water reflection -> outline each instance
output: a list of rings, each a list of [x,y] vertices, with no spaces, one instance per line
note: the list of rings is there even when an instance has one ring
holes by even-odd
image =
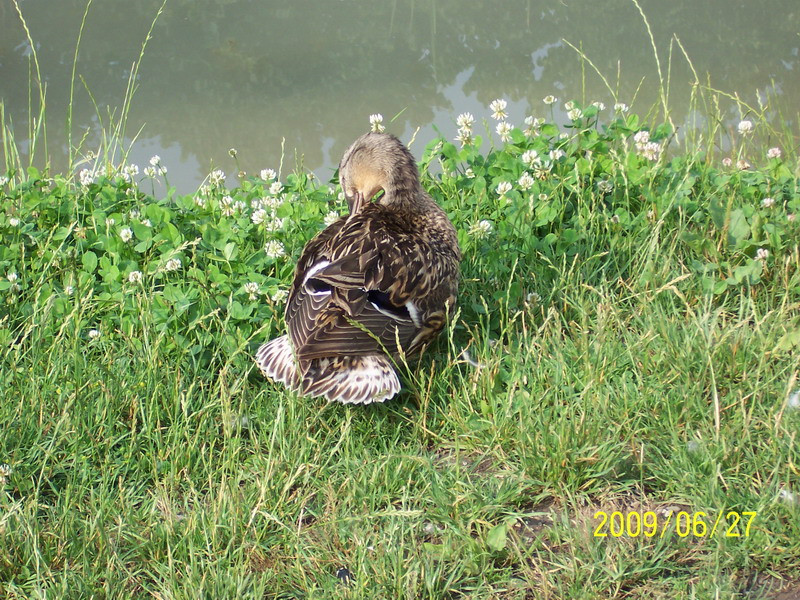
[[[507,97],[511,121],[519,123],[526,114],[548,114],[540,99],[551,92],[563,99],[614,101],[602,81],[563,39],[580,47],[606,77],[617,96],[642,112],[658,101],[657,69],[647,31],[635,6],[629,0],[545,2],[510,0],[498,6],[443,0],[398,0],[369,3],[346,0],[333,3],[230,0],[170,0],[157,23],[139,72],[138,87],[128,121],[129,136],[145,125],[130,158],[143,164],[156,152],[170,168],[170,181],[185,193],[195,189],[212,164],[233,174],[238,168],[227,152],[232,146],[238,149],[239,167],[251,172],[278,165],[285,137],[284,170],[301,164],[327,179],[345,146],[368,126],[368,114],[399,115],[389,129],[407,139],[418,126],[422,142],[432,137],[434,126],[452,138],[455,114],[469,110],[481,118],[492,98]],[[677,34],[700,74],[709,73],[714,87],[739,92],[754,104],[756,91],[771,89],[788,99],[798,95],[798,8],[796,0],[772,0],[755,9],[748,1],[716,0],[703,2],[642,0],[666,74],[671,36]],[[99,144],[98,122],[107,118],[108,108],[121,106],[130,72],[160,1],[95,0],[90,9],[80,51],[73,115],[73,141],[79,141],[88,127],[87,149]],[[34,38],[47,91],[49,154],[55,170],[64,170],[67,160],[65,126],[73,55],[85,2],[81,0],[29,0],[19,3]],[[30,50],[11,0],[0,0],[0,95],[20,141],[26,128]],[[670,69],[671,103],[679,120],[685,110],[691,71],[676,48]]]

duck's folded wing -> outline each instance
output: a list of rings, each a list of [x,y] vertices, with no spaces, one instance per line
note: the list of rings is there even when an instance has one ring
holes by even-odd
[[[365,355],[383,351],[394,353],[406,350],[408,345],[417,335],[420,325],[413,303],[409,311],[407,295],[396,291],[406,287],[402,280],[408,275],[401,270],[393,274],[395,278],[387,276],[386,267],[400,264],[391,256],[396,253],[366,241],[348,253],[321,260],[309,266],[301,280],[295,282],[287,309],[287,319],[289,330],[298,358],[302,360],[324,357]]]
[[[368,355],[383,352],[394,354],[401,350],[405,351],[417,333],[418,329],[412,320],[394,307],[385,306],[369,292],[357,291],[346,292],[334,289],[330,305],[324,308],[318,313],[316,321],[302,344],[297,347],[296,352],[299,359],[304,360],[327,357]]]

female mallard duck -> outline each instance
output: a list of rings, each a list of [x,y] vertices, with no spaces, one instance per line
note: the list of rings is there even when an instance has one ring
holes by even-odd
[[[461,255],[455,230],[445,213],[421,187],[417,166],[411,153],[397,138],[389,134],[369,133],[358,138],[346,151],[340,164],[340,179],[351,213],[330,225],[306,245],[298,262],[285,313],[288,334],[265,343],[257,352],[256,361],[264,375],[308,396],[324,396],[330,401],[359,404],[386,401],[398,392],[401,386],[391,359],[420,351],[442,330],[456,300]],[[381,189],[384,193],[371,202]]]

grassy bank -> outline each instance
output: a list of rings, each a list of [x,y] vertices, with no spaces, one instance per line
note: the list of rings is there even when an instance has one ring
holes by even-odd
[[[677,145],[670,125],[644,125],[624,107],[573,106],[569,124],[531,120],[503,133],[506,143],[461,119],[463,143],[432,139],[420,155],[425,186],[451,215],[464,252],[462,293],[454,326],[405,376],[405,392],[387,405],[348,408],[295,397],[255,373],[250,356],[258,344],[282,331],[283,303],[295,260],[306,241],[346,207],[333,183],[265,171],[228,190],[222,173],[212,173],[197,195],[149,195],[150,178],[167,176],[159,159],[145,169],[96,161],[72,177],[10,170],[0,186],[0,462],[7,463],[0,488],[0,586],[5,597],[528,598],[759,597],[788,584],[800,568],[798,345],[800,341],[799,172],[794,148],[754,142],[764,123],[731,132],[731,152]]]

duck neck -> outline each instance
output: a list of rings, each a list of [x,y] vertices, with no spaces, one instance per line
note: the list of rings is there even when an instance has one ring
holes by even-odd
[[[424,192],[420,183],[417,169],[415,164],[400,164],[395,168],[384,187],[384,198],[381,202],[387,205],[391,205],[397,201],[402,201],[404,204],[416,207],[424,205],[424,200],[427,196]]]

